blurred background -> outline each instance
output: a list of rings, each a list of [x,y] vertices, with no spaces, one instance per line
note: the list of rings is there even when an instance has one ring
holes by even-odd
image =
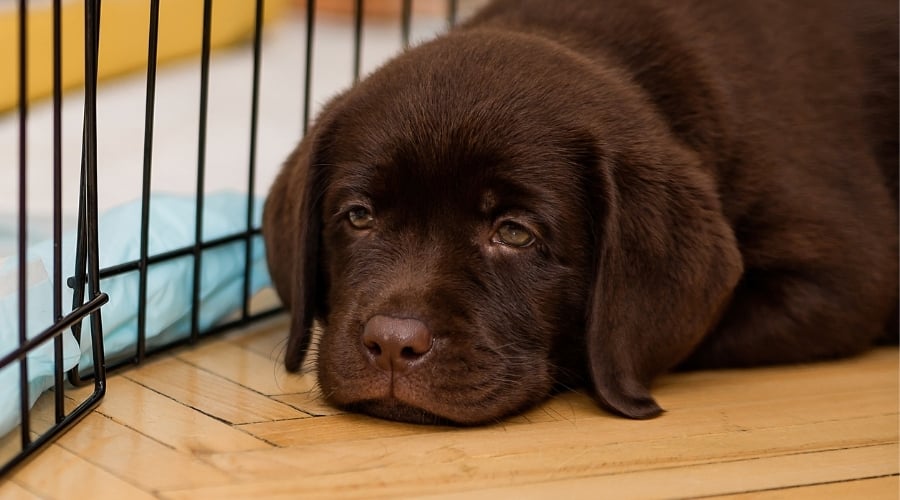
[[[140,197],[143,162],[149,6],[148,0],[106,0],[102,1],[98,101],[99,212]],[[160,11],[151,186],[153,192],[194,195],[196,189],[200,87],[201,0],[161,0]],[[213,3],[209,84],[205,192],[231,190],[247,192],[250,148],[252,45],[255,5],[254,0],[220,0]],[[302,136],[307,2],[295,0],[265,0],[256,161],[256,194],[264,196],[282,161]],[[51,37],[50,0],[29,0],[28,5],[28,56],[29,102],[27,112],[28,212],[30,244],[46,238],[50,232],[52,164]],[[13,253],[17,232],[19,139],[17,0],[0,0],[0,105],[0,259]],[[63,1],[63,96],[62,117],[63,213],[66,230],[74,227],[78,198],[78,182],[82,144],[83,96],[83,0]],[[320,0],[316,2],[310,112],[313,117],[329,97],[353,83],[354,47],[354,0]],[[402,48],[402,0],[365,0],[363,14],[361,73],[369,73]],[[447,0],[416,0],[411,3],[410,43],[415,46],[448,28]],[[484,0],[459,0],[458,19],[469,16]]]

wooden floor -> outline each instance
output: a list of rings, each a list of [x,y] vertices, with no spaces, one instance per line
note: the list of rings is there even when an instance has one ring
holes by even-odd
[[[316,398],[312,376],[288,376],[278,362],[287,321],[279,318],[177,351],[109,378],[109,392],[100,407],[47,449],[0,483],[0,498],[315,498],[432,496],[470,498],[659,498],[725,496],[764,498],[898,498],[898,349],[887,347],[853,360],[810,366],[670,375],[659,382],[654,392],[668,412],[653,421],[630,421],[603,413],[584,394],[565,394],[526,414],[492,427],[465,429],[404,425],[336,411]]]

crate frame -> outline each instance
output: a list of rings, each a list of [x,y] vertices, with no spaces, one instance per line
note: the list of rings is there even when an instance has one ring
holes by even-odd
[[[18,112],[19,148],[18,155],[19,189],[17,257],[18,269],[17,283],[19,347],[0,358],[0,369],[18,365],[20,380],[20,451],[0,467],[0,479],[30,459],[95,409],[106,395],[107,373],[124,367],[138,365],[148,357],[283,312],[282,306],[258,312],[250,312],[251,276],[252,241],[261,235],[261,228],[252,226],[255,214],[252,199],[256,182],[256,153],[264,0],[255,0],[255,14],[252,38],[252,75],[249,165],[247,183],[248,198],[245,229],[211,240],[203,240],[204,180],[206,169],[206,119],[208,108],[211,18],[212,0],[203,1],[202,45],[200,55],[201,78],[198,141],[195,232],[194,244],[151,256],[148,246],[150,196],[160,0],[147,0],[149,15],[141,199],[140,253],[138,259],[103,268],[99,265],[97,138],[97,84],[99,55],[101,0],[84,0],[84,24],[85,28],[83,133],[74,276],[66,277],[65,284],[74,291],[71,311],[64,314],[62,300],[62,137],[61,0],[52,0],[53,105],[53,193],[52,238],[54,243],[53,264],[53,317],[50,326],[33,337],[27,338],[27,169],[28,82],[27,43],[28,0],[18,0]],[[147,277],[152,266],[187,256],[193,256],[191,325],[188,337],[151,348],[146,345]],[[245,261],[241,310],[238,318],[203,330],[199,327],[201,265],[203,251],[243,241]],[[110,299],[101,289],[101,280],[132,272],[139,273],[137,313],[137,341],[133,353],[108,364],[103,347],[102,308]],[[31,435],[27,355],[51,340],[54,345],[54,423],[35,437]],[[317,0],[307,0],[303,89],[302,132],[305,136],[310,120],[313,57]],[[84,320],[91,321],[92,365],[88,371],[76,366],[64,374],[62,336],[69,329],[80,343]],[[353,0],[353,84],[360,79],[365,0]],[[402,47],[410,46],[413,0],[397,0],[400,4]],[[75,387],[93,385],[93,391],[68,413],[64,409],[66,382]],[[460,1],[446,0],[446,20],[449,27],[456,24]]]

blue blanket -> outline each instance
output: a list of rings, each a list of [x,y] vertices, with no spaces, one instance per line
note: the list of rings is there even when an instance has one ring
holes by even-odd
[[[162,345],[187,336],[190,330],[194,259],[191,255],[151,266],[147,279],[146,339],[148,347]],[[199,328],[207,329],[242,305],[245,258],[245,242],[239,241],[203,251],[200,292]],[[133,352],[137,337],[137,311],[139,273],[131,272],[101,281],[101,290],[109,295],[109,303],[102,308],[105,353],[108,359]],[[149,254],[153,255],[194,244],[195,201],[193,197],[154,194],[150,202]],[[99,251],[101,268],[139,259],[140,246],[139,234],[141,206],[137,201],[108,210],[99,219]],[[52,240],[29,247],[27,258],[27,334],[33,337],[52,324]],[[203,240],[207,241],[246,230],[247,194],[224,192],[205,197],[203,215]],[[6,355],[18,346],[18,259],[14,256],[0,265],[0,355]],[[19,366],[14,363],[0,371],[0,436],[19,424]],[[44,344],[28,355],[28,384],[30,404],[53,384],[53,341]],[[84,320],[81,345],[68,331],[63,333],[64,369],[68,370],[80,362],[82,368],[91,366],[90,324]],[[251,294],[270,284],[262,238],[257,235],[251,243]],[[63,281],[74,273],[75,233],[71,231],[63,236]],[[253,199],[254,227],[259,227],[262,213],[262,199]],[[63,285],[64,312],[71,308],[72,290]]]

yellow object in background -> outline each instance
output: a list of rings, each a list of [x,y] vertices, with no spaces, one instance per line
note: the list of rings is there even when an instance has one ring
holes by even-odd
[[[149,31],[150,2],[146,0],[103,0],[101,9],[100,46],[98,78],[102,79],[145,68],[147,63]],[[203,0],[160,0],[160,13],[158,43],[158,61],[163,62],[200,53],[202,43]],[[27,18],[27,84],[29,101],[51,95],[53,82],[53,38],[51,1],[30,2]],[[0,113],[18,106],[19,81],[19,16],[16,1],[0,2]],[[64,0],[61,7],[62,85],[64,89],[80,87],[84,84],[84,0]],[[210,44],[214,49],[247,39],[253,34],[256,2],[252,0],[216,0],[212,2]],[[276,18],[286,11],[289,0],[265,0],[264,23]]]

